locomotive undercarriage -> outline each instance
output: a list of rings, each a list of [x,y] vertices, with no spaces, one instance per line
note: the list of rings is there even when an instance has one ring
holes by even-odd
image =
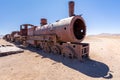
[[[32,36],[28,36],[26,43],[28,45],[33,45],[31,46],[37,47],[42,50],[46,53],[50,53],[59,54],[63,56],[63,57],[76,58],[80,60],[82,60],[83,57],[89,57],[89,44],[87,43],[77,43],[65,42],[61,42],[57,41],[57,39],[56,35],[52,34],[54,35],[46,35]]]

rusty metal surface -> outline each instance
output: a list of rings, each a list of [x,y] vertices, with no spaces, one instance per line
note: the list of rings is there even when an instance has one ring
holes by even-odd
[[[21,33],[18,31],[13,31],[11,34],[11,35],[13,38],[16,33],[19,35]]]
[[[23,24],[21,25],[20,26],[20,35],[23,36],[27,36],[28,34],[28,27],[31,26],[35,26],[31,24]]]
[[[82,17],[80,16],[74,16],[72,17],[66,18],[58,21],[52,24],[45,25],[40,27],[37,27],[34,32],[34,35],[49,34],[56,34],[58,38],[59,41],[66,42],[81,42],[84,38],[86,34],[86,26],[84,21]],[[78,37],[79,36],[81,37]]]
[[[74,16],[75,16],[74,11],[74,1],[69,1],[68,5],[69,3],[69,17]]]
[[[27,35],[29,36],[33,36],[34,35],[34,31],[36,27],[37,26],[33,26],[30,28],[28,28]]]
[[[42,26],[47,24],[47,19],[43,18],[41,18],[41,22],[40,25]]]
[[[10,40],[10,34],[7,34],[3,36],[3,40],[4,39],[8,41]]]

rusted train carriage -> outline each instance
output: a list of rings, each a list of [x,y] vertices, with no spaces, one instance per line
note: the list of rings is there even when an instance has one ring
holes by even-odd
[[[10,41],[13,42],[18,42],[20,39],[20,32],[18,31],[13,31],[10,35]]]
[[[20,41],[24,46],[25,44],[27,39],[28,33],[29,26],[30,27],[35,26],[31,24],[23,24],[21,25],[20,26]]]

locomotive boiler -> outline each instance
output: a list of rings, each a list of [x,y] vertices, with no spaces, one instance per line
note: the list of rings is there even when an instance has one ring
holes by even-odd
[[[34,32],[34,35],[39,35],[37,36],[42,35],[48,35],[46,34],[52,35],[56,35],[57,41],[62,42],[81,42],[84,38],[86,34],[86,26],[82,17],[80,16],[73,16],[68,18],[62,19],[60,20],[55,22],[55,23],[50,24],[41,26],[36,28]]]

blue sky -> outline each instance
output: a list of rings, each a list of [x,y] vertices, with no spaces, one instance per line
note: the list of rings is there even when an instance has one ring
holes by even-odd
[[[19,30],[19,25],[21,24],[28,23],[39,26],[40,24],[40,18],[47,18],[49,23],[55,22],[57,20],[62,19],[68,17],[68,1],[71,1],[69,0],[0,0],[0,35],[3,34],[11,33],[12,31]],[[72,0],[75,1],[75,14],[82,14],[82,15],[85,20],[87,27],[87,32],[88,36],[90,34],[111,33],[120,33],[120,0]]]

